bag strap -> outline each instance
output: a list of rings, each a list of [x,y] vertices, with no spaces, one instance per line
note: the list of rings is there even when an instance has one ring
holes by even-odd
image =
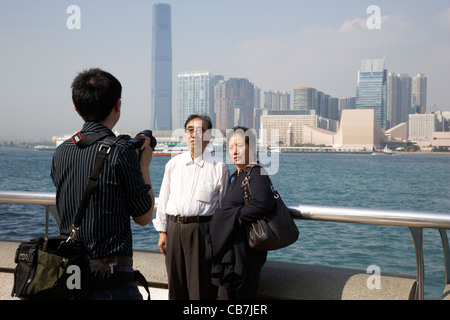
[[[251,199],[250,178],[251,176],[251,171],[252,171],[254,167],[259,166],[259,164],[253,164],[249,165],[250,168],[251,169],[246,172],[246,176],[243,181],[242,184],[244,188],[244,200],[246,206],[250,201]]]
[[[244,188],[244,200],[246,206],[250,201],[251,197],[250,180],[251,174],[252,169],[261,165],[257,164],[251,164],[253,165],[248,165],[251,167],[249,171],[247,171],[246,176],[243,181],[242,183]],[[279,193],[275,190],[271,180],[269,177],[270,187],[274,195],[274,199],[279,197]]]
[[[93,144],[102,138],[106,136],[98,151],[95,161],[93,170],[88,178],[87,186],[76,215],[75,220],[72,226],[72,230],[66,242],[73,240],[76,234],[80,227],[82,220],[86,214],[86,210],[90,200],[91,196],[97,187],[98,183],[98,179],[101,169],[103,168],[104,162],[112,147],[116,142],[119,138],[110,134],[100,133],[102,134],[93,134],[84,136],[80,140],[76,142],[77,146],[80,142],[80,147],[83,148]]]

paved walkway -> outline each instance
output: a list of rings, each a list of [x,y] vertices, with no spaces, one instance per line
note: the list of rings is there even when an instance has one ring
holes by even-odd
[[[15,297],[11,297],[11,293],[13,285],[13,279],[14,277],[12,273],[8,273],[0,272],[0,300],[20,300]],[[167,294],[168,290],[166,289],[150,288],[151,300],[167,300]],[[147,292],[141,287],[139,287],[144,299],[148,298],[147,297]]]
[[[11,293],[13,285],[13,274],[11,273],[0,273],[0,300],[18,300],[18,298],[11,297]]]

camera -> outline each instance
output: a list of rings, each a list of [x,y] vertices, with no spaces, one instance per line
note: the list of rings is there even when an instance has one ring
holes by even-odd
[[[151,130],[144,130],[136,135],[135,137],[131,138],[131,137],[127,135],[121,136],[124,138],[128,139],[128,141],[134,145],[136,149],[140,149],[144,143],[144,139],[139,135],[144,135],[150,138],[150,147],[154,150],[157,144],[157,140],[156,139],[153,135]]]

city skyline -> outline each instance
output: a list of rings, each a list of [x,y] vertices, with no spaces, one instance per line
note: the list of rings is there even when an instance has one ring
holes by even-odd
[[[361,1],[320,1],[313,4],[287,0],[278,2],[249,0],[218,3],[203,0],[189,1],[164,1],[172,8],[173,78],[172,110],[176,111],[176,76],[179,72],[204,71],[224,75],[225,79],[246,78],[263,92],[267,90],[286,91],[292,95],[294,89],[303,86],[316,88],[336,98],[356,96],[357,74],[362,59],[374,59],[385,56],[387,72],[406,73],[412,76],[422,72],[427,78],[427,109],[450,110],[450,36],[450,3],[446,1],[434,1],[432,6],[418,1],[376,1],[380,12],[380,29],[370,29],[372,13],[366,11],[372,3]],[[157,2],[139,1],[128,2],[74,1],[80,10],[80,29],[69,29],[69,21],[75,13],[68,10],[70,4],[52,0],[18,2],[8,0],[3,2],[0,14],[0,38],[5,49],[0,54],[0,80],[1,96],[0,139],[41,137],[69,134],[81,128],[82,122],[73,109],[71,98],[70,85],[77,73],[89,67],[100,67],[116,75],[123,85],[122,116],[116,128],[122,130],[151,128],[150,115],[152,6]]]

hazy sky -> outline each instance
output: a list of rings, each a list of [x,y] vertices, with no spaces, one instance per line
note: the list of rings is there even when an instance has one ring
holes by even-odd
[[[225,79],[236,77],[247,78],[262,90],[286,90],[292,94],[294,88],[304,86],[313,87],[334,97],[355,96],[358,70],[362,59],[386,57],[386,66],[389,72],[414,74],[423,73],[428,77],[428,105],[450,111],[450,0],[412,1],[372,1],[228,0],[176,0],[161,2],[171,4],[172,14],[173,78],[173,106],[176,110],[176,80],[178,72],[193,71],[207,71],[224,75]],[[141,130],[149,127],[152,23],[152,7],[155,2],[144,0],[95,0],[85,1],[39,0],[2,0],[0,6],[0,139],[30,138],[43,139],[58,135],[70,134],[80,129],[83,123],[73,109],[70,86],[78,72],[91,67],[99,67],[114,74],[123,83],[122,116],[116,130]],[[365,23],[373,13],[366,13],[369,5],[378,5],[381,13],[381,29],[369,29]],[[80,29],[69,30],[65,22],[72,15],[66,11],[71,4],[80,7]]]

